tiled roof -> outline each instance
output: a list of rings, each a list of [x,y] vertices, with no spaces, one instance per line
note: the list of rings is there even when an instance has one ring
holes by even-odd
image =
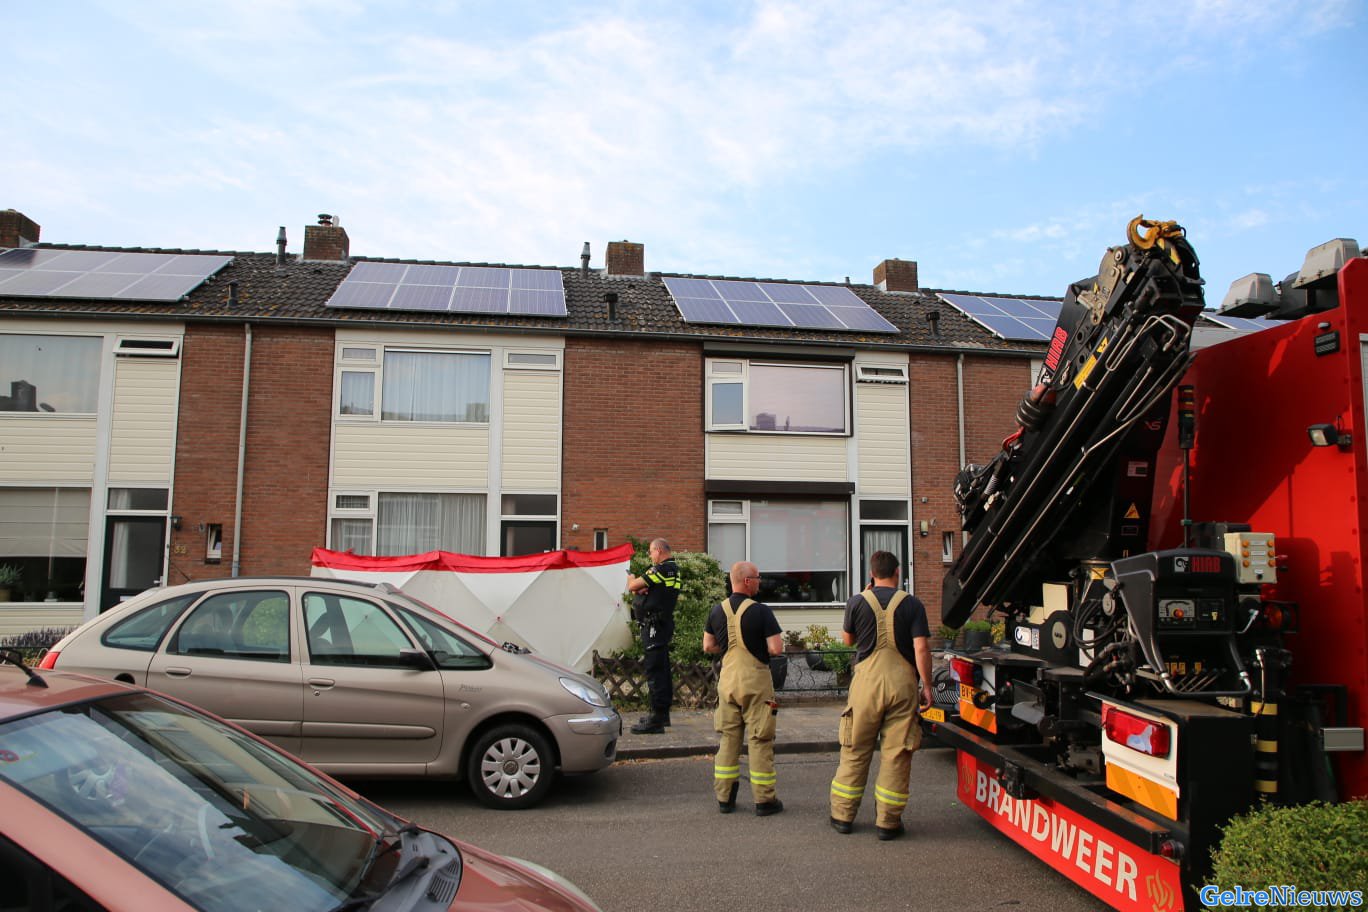
[[[568,314],[565,319],[475,314],[359,310],[328,308],[325,303],[356,261],[375,258],[355,258],[348,262],[304,261],[292,255],[280,266],[275,254],[154,248],[125,248],[40,244],[42,249],[60,249],[228,255],[234,260],[179,302],[163,303],[0,296],[0,313],[243,321],[291,321],[335,325],[446,326],[571,335],[599,334],[870,347],[995,351],[1039,351],[1044,346],[998,339],[926,290],[915,293],[887,293],[872,285],[845,285],[900,330],[900,334],[833,332],[762,327],[716,326],[684,323],[658,273],[637,277],[607,276],[600,270],[562,269]],[[609,319],[608,294],[617,294],[616,319]],[[237,304],[229,305],[230,283],[237,282]],[[449,263],[514,268],[549,268],[498,264]],[[431,261],[382,260],[386,262],[435,262]]]

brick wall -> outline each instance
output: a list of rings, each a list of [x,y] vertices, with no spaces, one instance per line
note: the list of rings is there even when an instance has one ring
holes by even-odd
[[[703,393],[703,354],[698,344],[567,338],[565,355],[562,547],[592,548],[595,528],[607,528],[609,547],[626,542],[629,535],[645,539],[664,536],[676,550],[696,551],[706,548],[704,476]]]
[[[0,210],[0,248],[15,248],[30,244],[36,244],[40,238],[40,226],[23,214],[13,209]]]
[[[913,503],[911,546],[913,561],[914,593],[926,604],[933,635],[940,622],[940,591],[947,565],[941,560],[943,533],[954,532],[954,557],[961,551],[960,518],[953,495],[954,478],[961,467],[959,453],[956,356],[949,355],[914,355],[910,364]],[[1030,384],[1029,362],[1024,359],[991,358],[966,356],[964,366],[967,461],[982,464],[999,452],[1002,440],[1016,428],[1015,410]],[[918,523],[924,519],[931,524],[927,537],[918,535]]]
[[[305,236],[303,250],[303,259],[313,261],[342,261],[349,258],[349,239],[345,230],[339,226],[331,225],[310,225],[305,227]]]
[[[333,332],[326,329],[254,326],[242,528],[241,575],[308,575],[311,549],[325,544],[332,381]],[[191,325],[187,327],[183,351],[182,384],[177,446],[174,512],[182,516],[182,529],[173,533],[170,581],[230,576],[244,346],[244,327]],[[199,524],[221,523],[223,531],[222,563],[205,564],[205,540]]]

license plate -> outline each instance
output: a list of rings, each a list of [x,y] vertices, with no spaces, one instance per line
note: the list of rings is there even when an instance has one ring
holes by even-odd
[[[943,723],[946,720],[945,711],[939,708],[929,708],[921,712],[921,717],[926,721]]]

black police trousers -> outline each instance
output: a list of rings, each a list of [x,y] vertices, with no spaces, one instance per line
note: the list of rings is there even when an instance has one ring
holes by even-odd
[[[640,626],[644,656],[644,666],[649,692],[651,710],[653,714],[668,714],[673,698],[672,679],[669,652],[675,626],[673,618],[660,619],[643,619]]]

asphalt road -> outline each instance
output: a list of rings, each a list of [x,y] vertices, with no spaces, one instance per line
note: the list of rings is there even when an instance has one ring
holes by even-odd
[[[828,827],[827,796],[836,754],[796,754],[777,757],[778,791],[787,809],[780,815],[760,819],[751,814],[745,778],[736,814],[718,815],[711,789],[711,757],[621,762],[597,775],[563,779],[542,806],[525,812],[497,812],[479,806],[462,783],[352,783],[364,794],[402,816],[496,852],[535,861],[571,879],[608,912],[655,910],[752,912],[910,910],[1010,910],[1014,912],[1090,912],[1107,907],[996,832],[956,799],[953,752],[924,751],[914,758],[911,801],[904,817],[910,832],[901,840],[880,843],[875,836],[872,800],[862,806],[854,834],[841,836]]]

